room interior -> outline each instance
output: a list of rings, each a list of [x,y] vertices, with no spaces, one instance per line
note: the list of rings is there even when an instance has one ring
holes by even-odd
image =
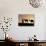
[[[28,1],[30,0],[0,0],[0,46],[46,46],[46,4],[44,1],[41,7],[41,4],[40,7],[32,7],[30,2]],[[37,1],[36,0],[36,2],[37,2]],[[20,2],[21,2],[21,3],[20,4]],[[36,5],[35,4],[35,6],[36,6]],[[25,19],[22,19],[23,18]],[[20,23],[21,23],[21,24],[20,25]]]

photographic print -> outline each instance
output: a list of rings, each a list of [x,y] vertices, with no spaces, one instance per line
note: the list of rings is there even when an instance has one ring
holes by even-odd
[[[18,17],[18,26],[34,26],[34,22],[35,18],[33,14],[19,14]]]

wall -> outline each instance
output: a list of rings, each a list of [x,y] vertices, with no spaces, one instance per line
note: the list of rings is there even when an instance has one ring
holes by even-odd
[[[31,7],[28,0],[0,0],[0,18],[4,16],[8,17],[12,17],[13,19],[12,25],[10,31],[7,32],[10,33],[11,36],[12,34],[11,38],[13,35],[14,39],[19,40],[26,40],[30,38],[28,37],[32,37],[35,33],[36,34],[38,39],[41,40],[45,40],[46,39],[45,36],[46,32],[45,34],[45,27],[44,29],[45,25],[45,20],[44,22],[46,13],[44,12],[46,12],[46,8],[42,7],[44,8],[35,8]],[[35,16],[35,26],[34,26],[30,27],[32,26],[28,27],[19,27],[18,24],[18,14],[34,14]],[[3,31],[0,31],[0,36],[1,34],[0,39],[4,39],[5,38],[1,36],[4,34]],[[3,33],[3,34],[2,35],[2,33]]]

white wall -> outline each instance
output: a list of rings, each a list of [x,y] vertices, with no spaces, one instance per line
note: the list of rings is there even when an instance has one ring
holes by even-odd
[[[44,37],[46,37],[45,33],[46,35],[45,30],[45,17],[46,13],[44,12],[46,12],[46,8],[32,8],[30,5],[28,0],[0,0],[0,15],[1,17],[5,16],[8,17],[6,16],[11,17],[13,17],[12,27],[11,27],[10,31],[8,31],[15,39],[20,40],[26,40],[30,37],[31,37],[35,34],[36,34],[38,39],[41,40],[45,40],[46,38]],[[18,14],[34,14],[35,16],[35,26],[34,26],[30,27],[32,26],[28,27],[19,27],[18,24]],[[0,40],[1,39],[5,37],[0,36]],[[2,31],[0,31],[0,35],[2,35]]]

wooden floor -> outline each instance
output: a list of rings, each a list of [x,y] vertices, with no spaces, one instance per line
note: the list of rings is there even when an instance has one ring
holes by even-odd
[[[14,45],[6,44],[3,42],[1,43],[0,41],[0,46],[16,46]]]
[[[18,41],[14,42],[2,40],[0,40],[0,46],[20,46],[21,43],[21,45],[24,44],[24,46],[46,46],[46,40],[42,41],[44,40],[40,41],[29,41],[31,42],[27,41]]]
[[[17,46],[15,45],[6,43],[5,41],[1,41],[0,44],[0,46]]]

